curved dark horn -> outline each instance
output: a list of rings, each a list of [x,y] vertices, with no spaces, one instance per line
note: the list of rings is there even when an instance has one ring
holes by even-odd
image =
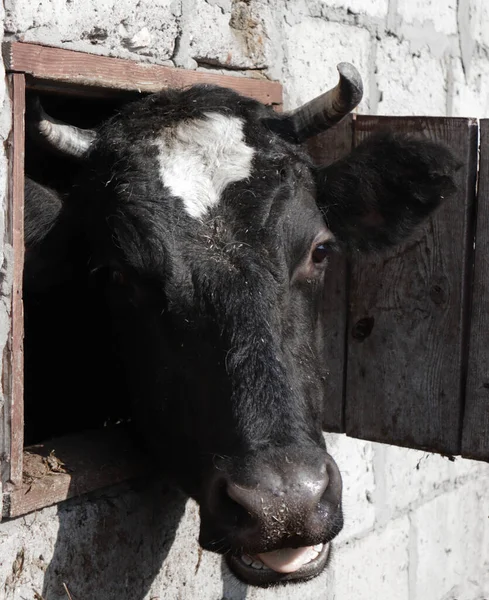
[[[65,123],[48,115],[42,107],[39,99],[36,95],[35,97],[30,97],[27,103],[26,125],[30,134],[44,144],[64,155],[79,159],[83,159],[87,154],[96,136],[96,132],[92,130],[79,128]]]
[[[351,63],[341,62],[337,67],[340,78],[338,83],[335,87],[286,115],[284,119],[289,120],[296,141],[300,143],[312,136],[326,130],[338,122],[355,108],[361,101],[363,94],[363,85],[361,77],[356,68]]]

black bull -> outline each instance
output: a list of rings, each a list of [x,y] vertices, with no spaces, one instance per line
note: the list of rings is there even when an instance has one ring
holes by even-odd
[[[327,565],[331,541],[342,528],[341,477],[333,459],[326,451],[321,425],[327,408],[322,400],[326,370],[321,309],[329,254],[339,248],[357,251],[379,250],[402,240],[454,190],[452,175],[457,166],[447,149],[430,142],[386,134],[370,138],[342,160],[326,168],[316,168],[299,143],[337,121],[361,100],[361,82],[353,68],[342,64],[340,85],[292,114],[279,115],[255,101],[223,88],[199,86],[182,91],[167,90],[127,105],[95,131],[81,130],[50,119],[35,100],[28,114],[28,131],[37,141],[79,162],[77,175],[63,196],[29,179],[26,186],[26,398],[28,414],[39,415],[39,390],[45,385],[52,400],[69,398],[79,424],[106,403],[114,415],[127,397],[143,441],[181,487],[199,502],[201,511],[200,542],[204,548],[226,554],[233,572],[245,581],[260,585],[313,577]]]

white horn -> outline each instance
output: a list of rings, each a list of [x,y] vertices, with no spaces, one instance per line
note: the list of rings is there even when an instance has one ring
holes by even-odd
[[[79,128],[65,123],[48,115],[42,107],[38,97],[34,97],[29,100],[27,105],[28,109],[26,117],[26,124],[31,135],[39,140],[46,145],[64,155],[79,159],[83,159],[87,154],[96,137],[96,132],[92,130]]]
[[[340,78],[338,83],[335,87],[309,102],[284,116],[285,120],[289,122],[295,140],[300,143],[312,136],[328,129],[353,110],[361,101],[363,94],[363,85],[361,77],[357,69],[350,63],[342,62],[337,67]]]

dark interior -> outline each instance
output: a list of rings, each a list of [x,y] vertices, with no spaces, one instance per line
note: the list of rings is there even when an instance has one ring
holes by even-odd
[[[118,108],[133,98],[133,94],[124,93],[119,96],[111,95],[107,97],[76,96],[41,92],[27,92],[27,100],[37,94],[43,108],[49,115],[81,128],[95,128],[116,112]],[[25,175],[58,191],[65,192],[71,186],[79,166],[75,161],[56,155],[55,157],[44,148],[40,148],[29,136],[26,130],[25,167]]]
[[[60,256],[58,240],[63,227],[55,227],[41,247],[27,248],[24,274],[25,350],[24,394],[25,400],[25,444],[29,445],[51,438],[88,429],[113,426],[128,421],[123,370],[119,366],[116,349],[112,344],[112,334],[109,315],[105,308],[97,274],[81,280],[66,267],[67,262],[87,259],[78,255],[79,240],[71,240],[68,245],[73,256]],[[50,115],[79,127],[93,128],[115,113],[120,106],[132,97],[126,93],[116,96],[94,98],[50,93],[38,93],[43,108]],[[25,176],[64,195],[76,181],[80,167],[77,162],[51,153],[29,137],[26,130],[25,161]]]

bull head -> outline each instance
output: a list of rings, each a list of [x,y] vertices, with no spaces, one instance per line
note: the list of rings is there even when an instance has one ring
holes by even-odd
[[[329,543],[342,527],[341,478],[333,458],[327,454],[321,428],[326,408],[323,403],[324,347],[321,307],[328,255],[338,241],[355,250],[378,249],[400,241],[454,189],[452,176],[456,165],[448,150],[433,143],[388,135],[377,136],[360,145],[348,157],[326,168],[315,168],[299,143],[333,125],[352,110],[362,98],[362,82],[355,68],[342,62],[338,86],[300,108],[281,116],[255,101],[219,87],[199,86],[182,91],[168,90],[133,102],[94,132],[68,126],[47,116],[36,102],[28,115],[29,130],[57,151],[81,160],[82,174],[69,193],[76,197],[63,223],[82,227],[87,256],[106,277],[100,284],[112,318],[138,418],[149,445],[163,459],[179,484],[201,504],[201,546],[227,555],[233,572],[250,583],[265,585],[279,581],[302,580],[318,575],[328,561]]]

